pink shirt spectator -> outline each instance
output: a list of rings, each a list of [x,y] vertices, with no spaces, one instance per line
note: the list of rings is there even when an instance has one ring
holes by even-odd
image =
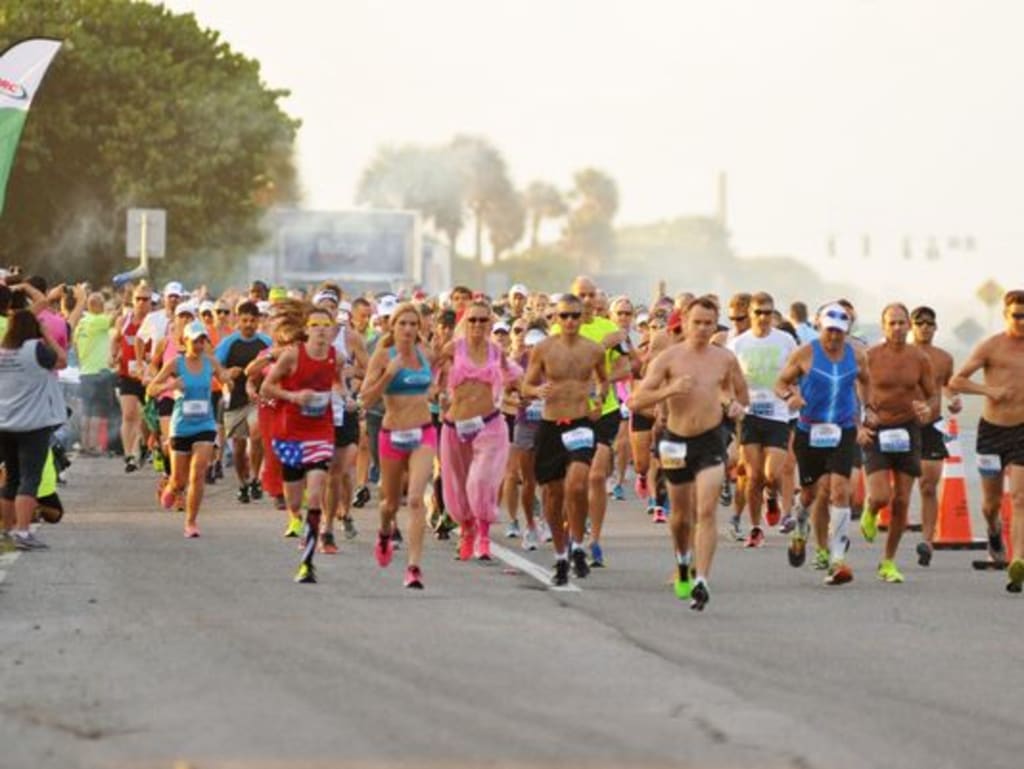
[[[41,325],[43,325],[55,343],[59,345],[66,353],[69,348],[69,339],[67,322],[63,316],[48,308],[40,311],[37,317]]]

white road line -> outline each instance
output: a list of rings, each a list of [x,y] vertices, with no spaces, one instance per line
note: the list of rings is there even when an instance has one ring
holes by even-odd
[[[546,570],[524,557],[507,548],[492,542],[491,547],[492,554],[510,566],[529,575],[552,590],[564,592],[581,592],[581,589],[571,582],[563,587],[551,587],[550,573]]]

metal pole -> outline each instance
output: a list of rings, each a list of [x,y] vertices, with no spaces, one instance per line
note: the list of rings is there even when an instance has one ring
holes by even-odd
[[[144,211],[141,215],[140,238],[140,266],[144,276],[148,276],[147,230],[147,215]]]

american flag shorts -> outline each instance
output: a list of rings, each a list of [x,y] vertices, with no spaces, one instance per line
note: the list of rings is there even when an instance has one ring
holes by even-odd
[[[272,448],[283,466],[297,468],[322,462],[330,462],[334,454],[333,442],[317,440],[308,441],[272,439]]]

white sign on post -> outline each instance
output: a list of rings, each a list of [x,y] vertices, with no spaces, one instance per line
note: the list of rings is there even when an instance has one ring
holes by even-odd
[[[144,258],[161,259],[165,257],[166,243],[166,209],[148,209],[132,208],[127,211],[127,226],[126,247],[127,257],[135,259]]]

